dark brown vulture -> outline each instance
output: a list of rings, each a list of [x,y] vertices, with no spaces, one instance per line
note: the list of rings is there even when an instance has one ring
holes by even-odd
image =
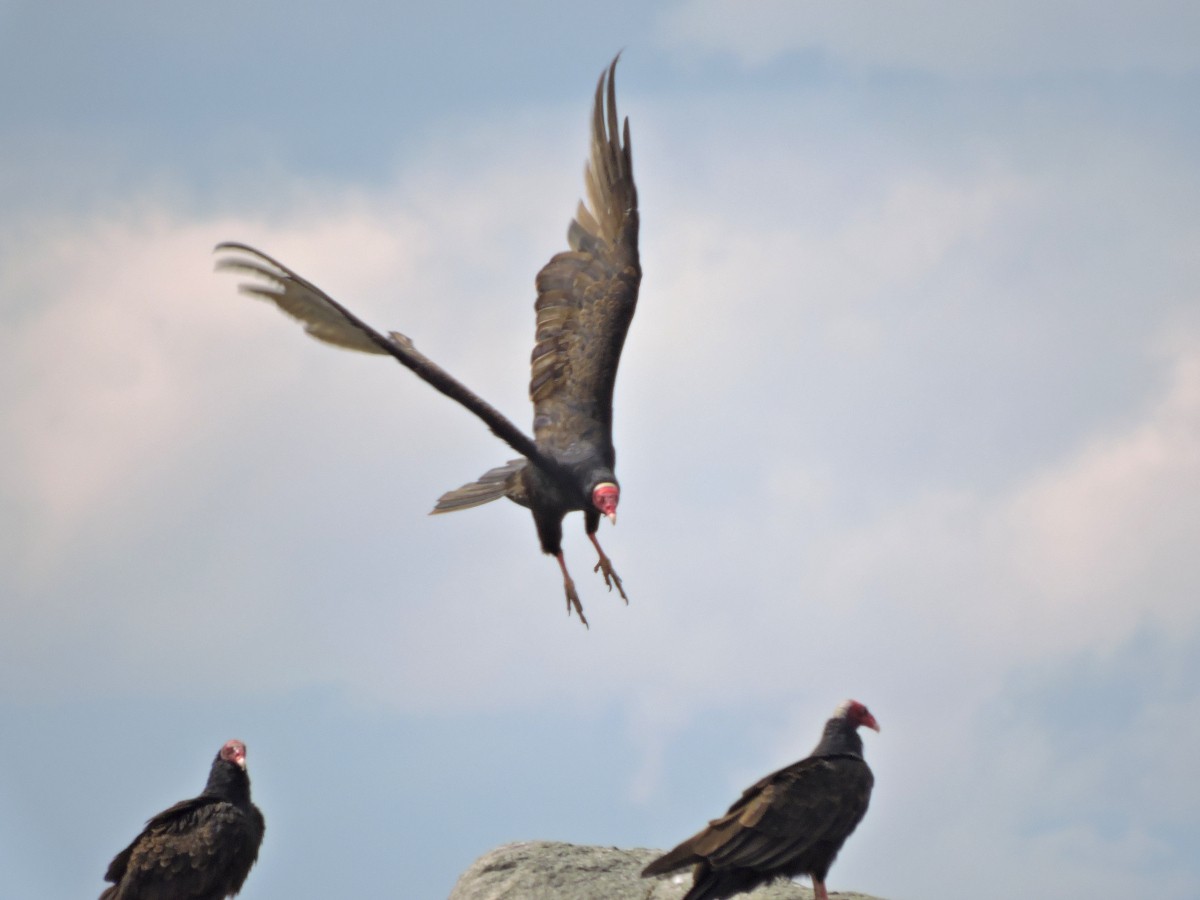
[[[811,876],[817,900],[828,900],[824,880],[840,848],[866,814],[874,778],[862,755],[863,745],[857,731],[861,725],[879,731],[878,724],[867,708],[853,699],[842,703],[825,725],[822,737],[811,756],[769,775],[745,791],[722,818],[712,820],[706,828],[651,863],[641,872],[643,877],[666,874],[687,866],[694,866],[692,887],[682,900],[721,900],[781,877]]]
[[[264,817],[250,799],[250,784],[245,761],[245,744],[232,739],[222,747],[212,765],[207,784],[199,796],[178,803],[150,819],[135,840],[111,861],[104,879],[114,883],[101,894],[99,900],[223,900],[239,893],[258,854],[265,828]]]
[[[241,292],[275,302],[283,311],[303,322],[310,336],[347,349],[390,355],[438,390],[465,406],[523,457],[487,472],[478,480],[441,496],[433,514],[475,507],[504,496],[532,511],[543,551],[557,559],[563,575],[568,614],[573,608],[587,625],[561,546],[562,520],[569,511],[584,511],[586,532],[600,556],[594,569],[627,600],[621,581],[595,538],[602,514],[615,523],[619,494],[611,432],[613,389],[621,352],[636,304],[640,279],[637,195],[632,173],[628,119],[620,131],[615,106],[615,58],[597,84],[593,111],[590,159],[584,172],[588,204],[580,203],[567,235],[570,250],[556,254],[537,275],[536,328],[529,393],[534,407],[533,438],[421,353],[403,333],[379,333],[304,278],[262,252],[241,243],[220,243],[215,250],[229,254],[218,261],[218,268],[242,271],[265,281],[240,285]]]

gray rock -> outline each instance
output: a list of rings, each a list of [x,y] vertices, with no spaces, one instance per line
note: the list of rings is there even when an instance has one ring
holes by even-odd
[[[645,880],[640,877],[640,870],[663,851],[584,846],[556,842],[537,841],[509,844],[491,851],[474,862],[460,877],[448,900],[679,900],[692,883],[690,871]],[[782,881],[739,896],[748,900],[813,900],[813,890],[790,882]],[[854,893],[830,893],[830,897],[846,900],[877,900],[866,895]]]

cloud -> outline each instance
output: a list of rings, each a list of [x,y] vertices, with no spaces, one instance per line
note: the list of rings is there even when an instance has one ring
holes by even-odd
[[[199,448],[231,433],[220,428],[298,374],[297,358],[262,337],[272,332],[265,319],[235,313],[228,296],[219,298],[208,252],[216,236],[241,228],[233,221],[194,223],[157,210],[118,219],[53,224],[55,239],[12,247],[6,262],[13,293],[26,309],[17,327],[6,335],[6,358],[12,380],[26,389],[8,397],[3,412],[6,433],[17,438],[6,474],[6,493],[25,509],[29,525],[23,562],[36,571],[61,554],[81,528],[96,526],[123,506],[151,500]],[[371,237],[348,215],[322,226],[337,228],[338,242],[354,242],[360,276],[372,257]],[[253,358],[253,379],[231,364]],[[329,233],[317,228],[307,239],[322,242]]]
[[[1200,528],[1200,512],[1192,501],[1200,486],[1200,354],[1189,348],[1171,360],[1168,384],[1141,422],[1123,433],[1091,437],[1067,459],[1031,474],[996,497],[937,492],[896,508],[858,534],[838,535],[826,570],[829,590],[859,598],[877,589],[903,598],[908,609],[954,631],[956,639],[980,651],[1001,642],[1008,662],[1114,644],[1146,620],[1163,627],[1195,627],[1198,613],[1182,588],[1200,575],[1183,538]]]
[[[1068,0],[995,4],[982,8],[923,1],[899,6],[866,2],[819,3],[772,0],[747,5],[731,0],[688,0],[663,13],[659,26],[663,42],[681,51],[729,53],[745,66],[761,66],[789,53],[815,52],[855,68],[899,68],[956,76],[992,75],[1023,76],[1046,73],[1150,71],[1177,74],[1196,71],[1194,48],[1200,29],[1200,16],[1193,5],[1177,0],[1165,0],[1139,5],[1118,2],[1084,5]]]

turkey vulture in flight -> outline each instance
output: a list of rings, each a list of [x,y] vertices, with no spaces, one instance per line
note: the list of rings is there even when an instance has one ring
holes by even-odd
[[[822,738],[810,756],[769,775],[747,789],[722,817],[711,821],[705,829],[649,864],[642,872],[643,877],[665,874],[690,865],[694,866],[692,887],[682,900],[721,900],[781,877],[812,876],[816,900],[829,900],[823,881],[840,848],[866,814],[874,778],[862,755],[863,745],[857,731],[860,725],[879,731],[878,724],[866,707],[852,699],[842,703],[825,725]]]
[[[561,548],[562,520],[569,511],[584,511],[586,533],[599,554],[595,570],[628,602],[620,579],[595,537],[602,515],[615,523],[619,494],[611,432],[613,389],[620,355],[636,304],[641,274],[637,244],[639,223],[636,190],[632,173],[628,119],[620,131],[615,104],[615,58],[600,78],[594,100],[590,157],[584,173],[588,204],[580,203],[567,235],[570,249],[554,256],[537,274],[536,329],[529,394],[534,407],[533,439],[414,347],[409,337],[394,331],[385,335],[373,329],[323,291],[271,257],[242,243],[220,243],[215,250],[229,254],[218,261],[218,268],[245,272],[263,281],[240,285],[240,291],[276,303],[280,309],[303,322],[310,336],[344,348],[392,356],[424,380],[477,415],[522,457],[485,473],[480,479],[441,496],[433,514],[475,507],[503,496],[531,510],[543,551],[556,558],[562,571],[568,614],[573,610],[587,623]]]
[[[221,748],[212,765],[207,783],[199,796],[178,803],[150,819],[138,837],[111,861],[104,879],[114,883],[101,894],[99,900],[219,900],[238,894],[258,854],[265,827],[263,815],[250,799],[250,784],[246,769],[244,743],[231,739]]]

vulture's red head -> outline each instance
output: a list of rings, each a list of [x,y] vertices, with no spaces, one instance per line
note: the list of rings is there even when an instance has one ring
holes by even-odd
[[[223,760],[233,763],[243,770],[246,768],[246,748],[243,742],[235,739],[227,741],[221,749],[219,756]]]
[[[619,488],[614,482],[605,482],[596,486],[592,493],[592,500],[594,507],[611,520],[614,525],[616,524],[616,511],[619,499]]]
[[[878,732],[880,728],[877,722],[866,706],[855,700],[849,699],[839,705],[835,715],[843,718],[856,727],[867,727]]]

